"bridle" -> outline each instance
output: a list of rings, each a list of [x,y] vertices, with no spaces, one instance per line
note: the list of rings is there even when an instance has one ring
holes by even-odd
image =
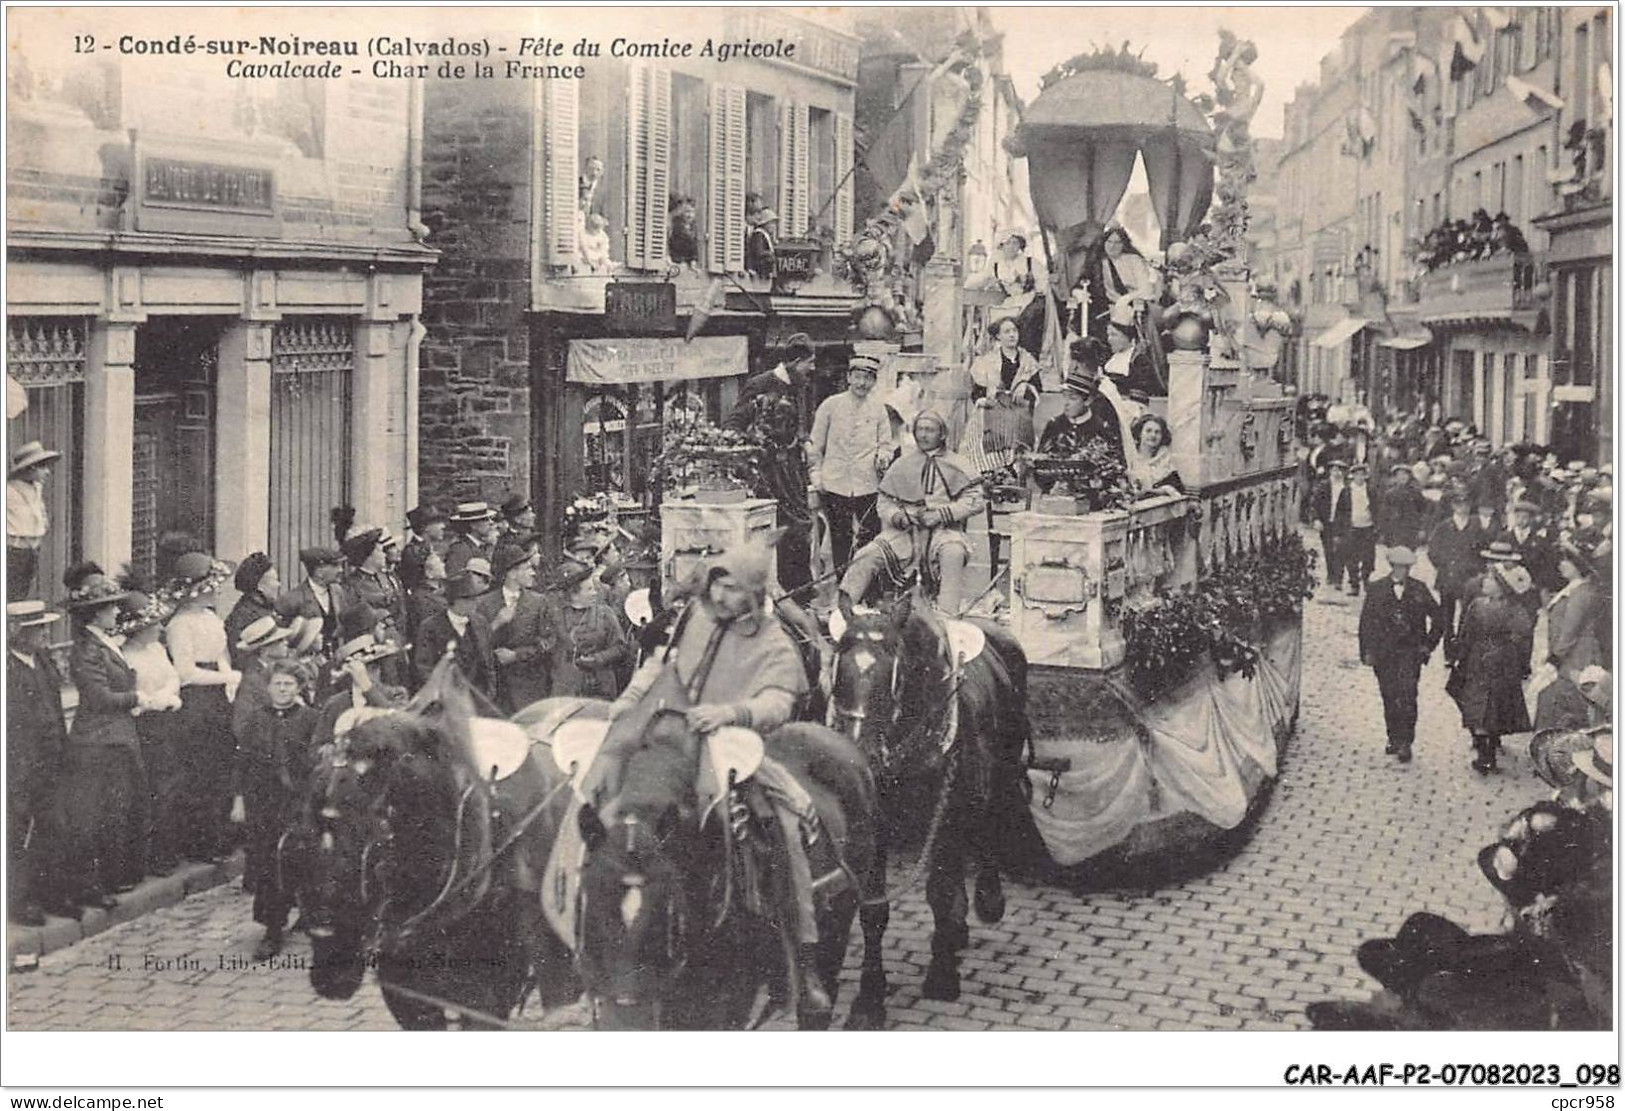
[[[395,898],[383,860],[397,842],[394,821],[396,809],[387,781],[362,814],[367,832],[361,846],[357,894],[361,908],[373,908],[363,941],[366,948],[391,948],[401,945],[433,925],[444,925],[460,919],[484,898],[489,888],[491,788],[488,784],[459,763],[453,766],[457,803],[455,809],[451,852],[440,872],[433,899],[397,924],[390,925],[387,914]],[[324,839],[332,835],[326,824],[344,815],[333,795],[345,768],[356,776],[364,773],[353,768],[359,762],[350,752],[347,741],[342,740],[335,746],[327,789],[319,811]],[[470,829],[470,819],[480,817],[482,807],[486,819]],[[453,892],[470,897],[452,901]]]
[[[651,1004],[656,1026],[660,1020],[661,1002],[688,968],[690,957],[689,917],[683,895],[683,883],[674,883],[665,908],[665,950],[668,966],[655,978]],[[626,912],[627,901],[635,898],[641,908],[642,894],[648,881],[643,871],[624,871],[620,878],[622,906],[616,912],[627,927],[638,911]],[[587,927],[588,917],[588,885],[584,882],[578,885],[573,946],[579,963],[588,951]],[[647,836],[645,824],[636,815],[628,814],[621,818],[609,836],[625,835],[624,851],[628,858],[635,859],[640,839]],[[641,1006],[644,1000],[636,998],[618,998],[613,1001],[619,1006]],[[723,912],[710,932],[714,932],[726,917],[729,898],[725,896]],[[727,891],[731,893],[731,860],[723,865],[728,874]],[[597,994],[591,992],[595,1017],[599,1003]]]

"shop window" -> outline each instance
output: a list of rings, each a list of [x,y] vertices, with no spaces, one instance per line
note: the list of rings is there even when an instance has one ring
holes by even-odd
[[[693,382],[649,383],[605,389],[587,395],[582,406],[581,445],[584,483],[588,494],[607,494],[627,507],[653,505],[659,500],[655,464],[665,446],[679,438],[698,421],[718,422],[723,412],[725,387],[736,387],[736,383],[712,379]]]

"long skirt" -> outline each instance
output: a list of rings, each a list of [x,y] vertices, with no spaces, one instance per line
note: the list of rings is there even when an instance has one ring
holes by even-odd
[[[70,744],[52,808],[49,872],[53,875],[53,886],[69,898],[94,888],[109,894],[114,888],[138,882],[143,874],[143,849],[140,823],[146,789],[138,749],[133,746]]]
[[[178,710],[143,714],[136,718],[136,728],[140,737],[142,761],[146,772],[142,814],[144,855],[146,865],[170,863],[178,857],[182,845],[181,804],[186,795],[187,777],[182,755],[181,714]]]
[[[197,686],[182,688],[183,707],[178,712],[178,755],[183,771],[183,792],[177,807],[182,853],[194,858],[222,856],[229,848],[230,775],[235,749],[231,707],[221,686]]]

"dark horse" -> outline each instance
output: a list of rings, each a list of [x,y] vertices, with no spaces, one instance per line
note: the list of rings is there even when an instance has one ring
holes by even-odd
[[[921,864],[929,868],[924,891],[934,919],[932,956],[922,989],[926,998],[951,1001],[959,997],[958,951],[969,945],[965,885],[968,864],[976,865],[975,909],[982,922],[998,922],[1006,909],[998,863],[1000,846],[1013,833],[1015,817],[1026,812],[1021,759],[1031,731],[1026,714],[1027,660],[1018,643],[998,626],[976,622],[986,640],[982,651],[961,668],[941,617],[906,594],[877,614],[858,614],[843,595],[840,604],[847,624],[839,639],[829,701],[829,723],[856,742],[869,760],[881,797],[880,869],[884,869],[888,850],[925,825]],[[881,949],[890,909],[884,899],[861,908],[865,953],[860,990],[847,1021],[848,1028],[879,1028],[884,1022],[887,985]]]
[[[568,805],[568,782],[547,757],[531,754],[528,737],[479,699],[448,660],[407,708],[358,723],[317,769],[293,848],[301,912],[314,946],[311,984],[324,999],[348,999],[359,989],[368,965],[376,967],[386,1004],[403,1029],[444,1029],[449,1009],[468,1028],[499,1028],[533,986],[544,1006],[569,1002],[579,997],[568,950],[546,925],[541,912],[539,877]],[[498,738],[510,773],[492,781],[491,736]]]
[[[706,742],[686,726],[684,693],[667,674],[634,709],[614,723],[585,783],[578,824],[585,848],[576,920],[576,961],[601,1028],[741,1029],[750,1023],[763,990],[779,1001],[793,1000],[795,934],[790,919],[782,843],[755,780],[706,802]],[[765,749],[771,760],[789,770],[812,798],[822,832],[808,852],[814,874],[844,876],[818,904],[818,971],[832,997],[860,899],[884,882],[873,869],[875,794],[869,770],[852,746],[818,723],[790,723],[769,736]]]

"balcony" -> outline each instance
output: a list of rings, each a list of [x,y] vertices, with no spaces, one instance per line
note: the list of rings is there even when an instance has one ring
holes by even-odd
[[[1544,282],[1545,256],[1504,253],[1481,259],[1465,261],[1431,271],[1420,278],[1417,304],[1418,316],[1424,323],[1441,324],[1501,321],[1534,331],[1547,292]]]

